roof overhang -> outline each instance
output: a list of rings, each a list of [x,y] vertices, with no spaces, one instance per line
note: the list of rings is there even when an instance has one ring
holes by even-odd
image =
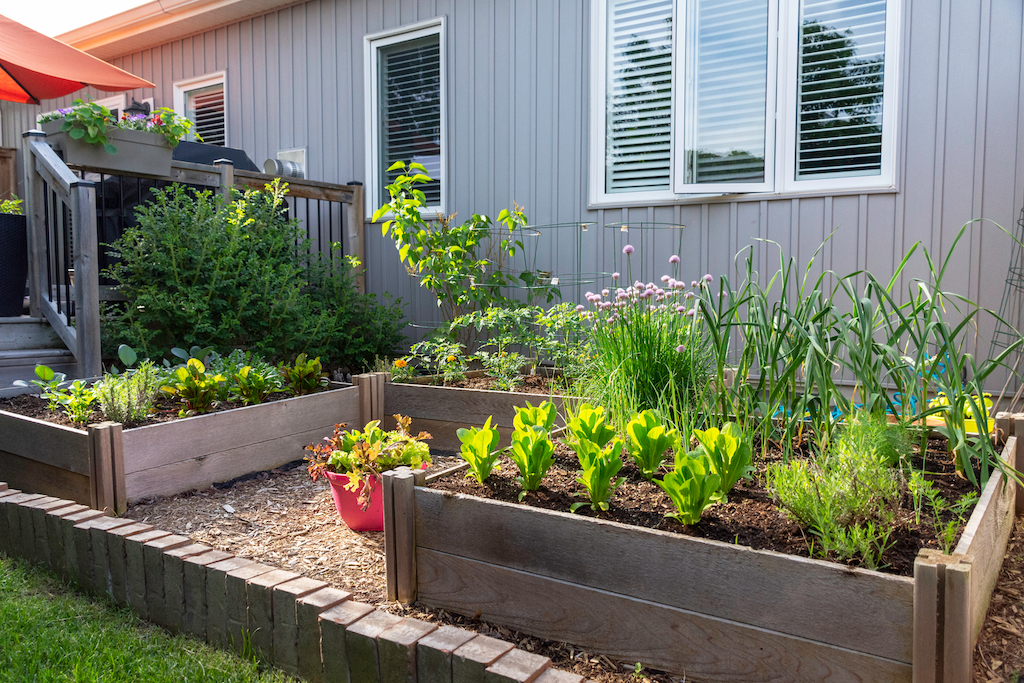
[[[170,42],[177,39],[196,34],[249,17],[260,15],[278,8],[295,4],[299,0],[155,0],[148,3],[62,34],[57,39],[104,60],[108,60]]]

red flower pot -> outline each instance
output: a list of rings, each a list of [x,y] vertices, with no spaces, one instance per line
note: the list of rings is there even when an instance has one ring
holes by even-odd
[[[348,527],[354,531],[383,531],[383,518],[382,490],[376,477],[372,475],[367,478],[371,488],[370,505],[364,512],[358,500],[359,488],[354,492],[344,488],[349,481],[348,475],[331,472],[324,472],[332,488],[332,493],[337,510]]]

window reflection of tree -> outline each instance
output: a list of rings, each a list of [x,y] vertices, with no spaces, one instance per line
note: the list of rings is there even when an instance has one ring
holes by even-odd
[[[440,86],[439,47],[436,37],[432,41],[385,55],[385,94],[382,104],[382,121],[386,128],[383,168],[387,168],[396,161],[418,161],[429,169],[434,165],[440,168]],[[435,177],[434,181],[418,186],[426,195],[428,204],[440,204],[441,177]],[[385,172],[385,181],[389,184],[399,175],[399,171]]]
[[[617,166],[644,164],[643,168],[623,169],[634,177],[641,174],[650,178],[663,178],[667,188],[670,161],[672,72],[670,66],[671,46],[667,43],[659,45],[652,44],[650,40],[633,35],[622,51],[627,63],[618,69],[612,80],[617,83],[616,92],[609,95],[608,139],[606,168],[611,171]],[[667,26],[666,35],[671,36],[671,16],[664,19]],[[640,181],[635,184],[653,188],[649,182]]]
[[[858,45],[851,30],[838,30],[813,21],[805,21],[802,28],[800,87],[798,174],[802,176],[840,171],[865,173],[877,173],[881,167],[881,116],[883,93],[884,56],[865,59],[857,59]]]

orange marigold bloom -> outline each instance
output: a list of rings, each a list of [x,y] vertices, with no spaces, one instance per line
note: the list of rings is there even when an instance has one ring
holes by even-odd
[[[446,360],[448,361],[446,362],[454,362],[456,359],[457,358],[453,355],[449,355]]]
[[[403,368],[407,366],[407,362],[402,359],[398,359],[394,361],[394,366],[398,368]]]

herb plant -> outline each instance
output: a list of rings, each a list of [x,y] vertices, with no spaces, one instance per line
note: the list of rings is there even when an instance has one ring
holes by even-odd
[[[681,448],[681,438],[678,431],[665,426],[652,411],[648,410],[640,413],[627,423],[626,428],[629,454],[646,479],[651,480],[661,466],[669,448],[678,453]]]
[[[136,424],[146,418],[152,410],[154,397],[161,383],[161,373],[149,359],[143,361],[133,370],[118,374],[109,374],[95,384],[93,389],[100,408],[106,419],[128,425]]]
[[[483,426],[479,428],[461,428],[456,431],[461,444],[460,456],[470,465],[470,471],[466,476],[473,476],[479,483],[483,483],[495,468],[500,452],[498,448],[500,436],[498,430],[490,425],[493,416],[489,416]]]
[[[487,375],[494,379],[493,389],[497,391],[513,391],[524,382],[522,369],[528,360],[521,353],[503,351],[492,353],[480,352],[478,355]]]

